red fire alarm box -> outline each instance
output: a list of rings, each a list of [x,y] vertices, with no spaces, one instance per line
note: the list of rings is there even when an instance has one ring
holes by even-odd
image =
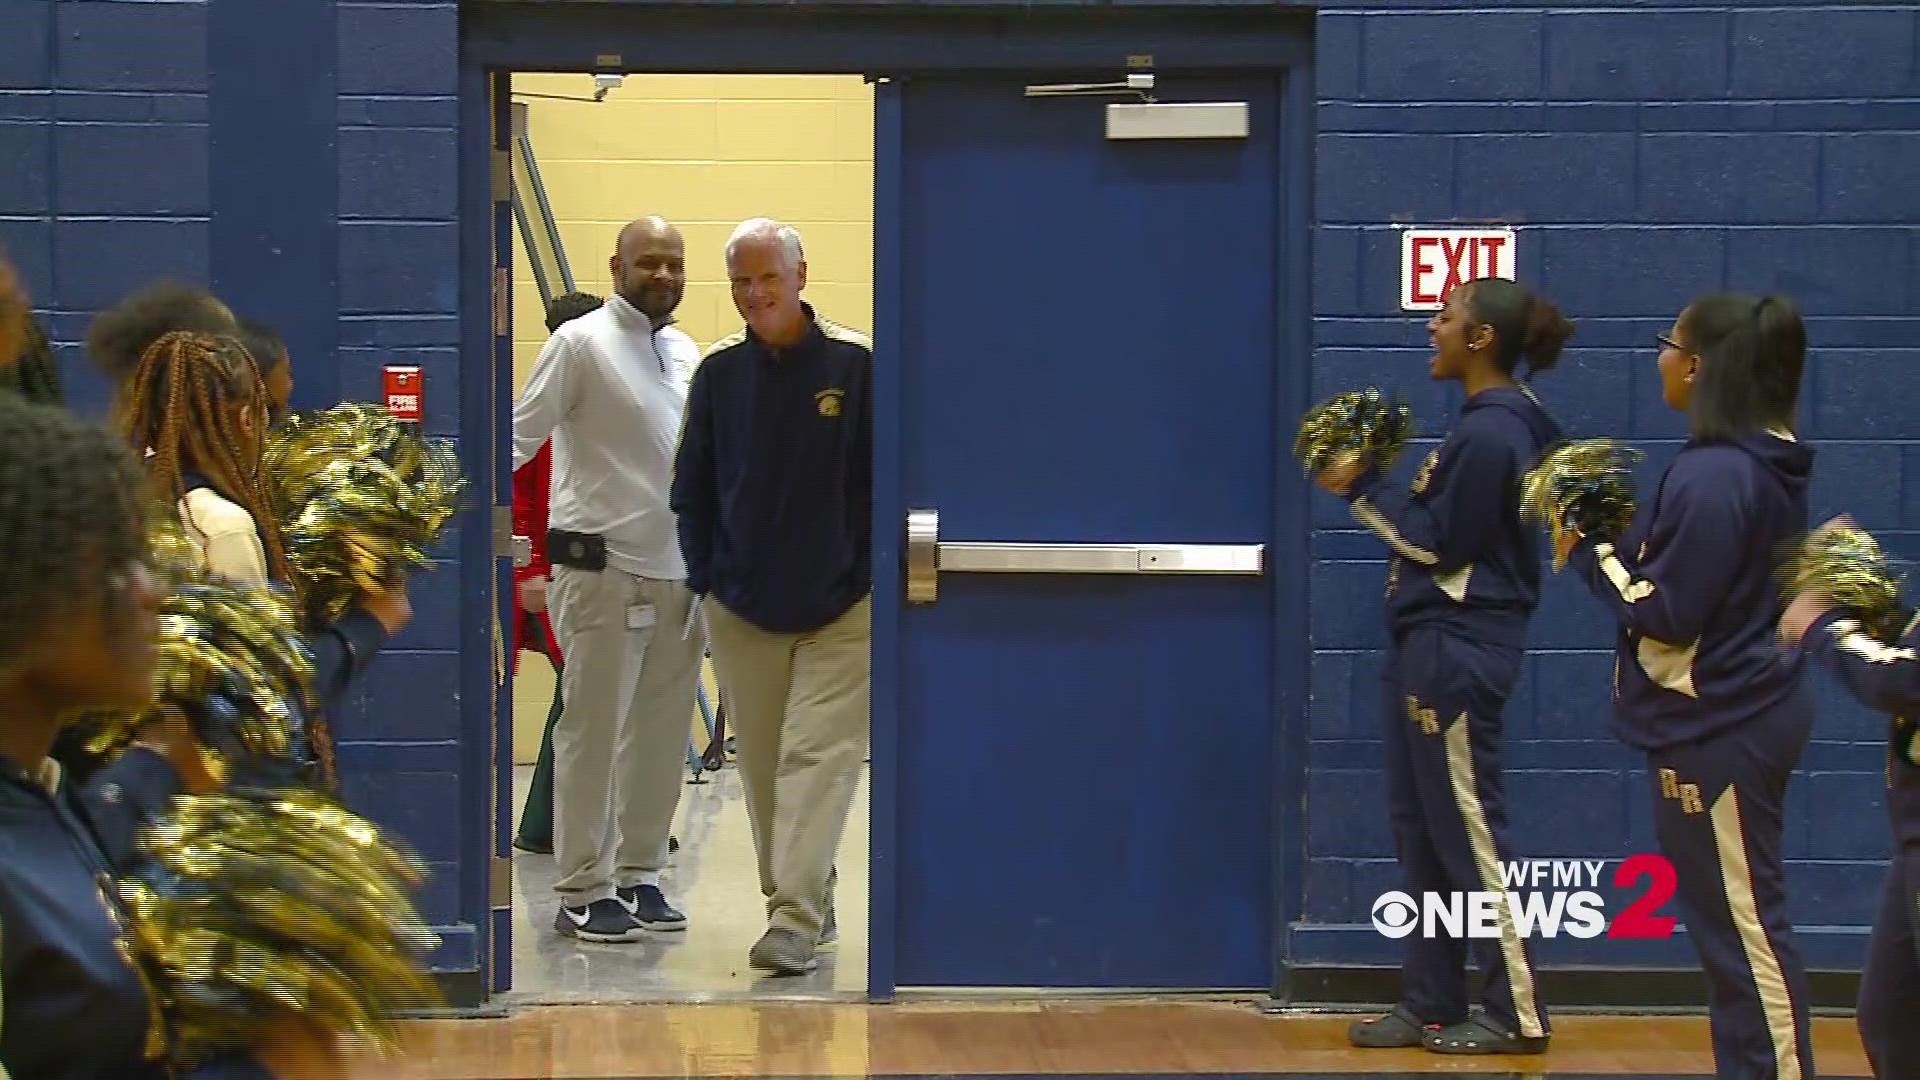
[[[422,399],[423,379],[420,366],[408,366],[390,365],[384,368],[384,388],[386,407],[393,418],[401,422],[418,423],[422,421]]]

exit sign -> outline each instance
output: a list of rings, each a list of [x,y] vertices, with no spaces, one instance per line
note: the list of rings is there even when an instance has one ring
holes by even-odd
[[[1402,249],[1400,306],[1403,311],[1438,311],[1453,288],[1464,282],[1489,277],[1516,279],[1515,234],[1511,229],[1471,229],[1409,228],[1402,231]]]

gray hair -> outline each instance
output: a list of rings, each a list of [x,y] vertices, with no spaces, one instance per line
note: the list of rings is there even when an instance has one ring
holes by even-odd
[[[742,222],[731,235],[724,248],[724,257],[727,264],[731,266],[737,248],[744,242],[755,240],[778,241],[785,266],[789,270],[796,270],[805,257],[800,234],[797,229],[772,219],[761,217]]]

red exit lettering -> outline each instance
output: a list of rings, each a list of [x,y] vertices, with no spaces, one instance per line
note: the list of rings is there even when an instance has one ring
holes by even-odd
[[[1414,309],[1435,308],[1441,305],[1454,288],[1465,282],[1483,278],[1512,276],[1512,236],[1508,232],[1432,230],[1424,232],[1409,231],[1405,239],[1402,306]]]

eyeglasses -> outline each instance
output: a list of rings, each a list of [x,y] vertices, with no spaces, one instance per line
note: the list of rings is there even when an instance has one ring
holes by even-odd
[[[1674,340],[1665,334],[1656,334],[1656,340],[1663,349],[1669,349],[1683,353],[1691,353],[1692,351]]]

